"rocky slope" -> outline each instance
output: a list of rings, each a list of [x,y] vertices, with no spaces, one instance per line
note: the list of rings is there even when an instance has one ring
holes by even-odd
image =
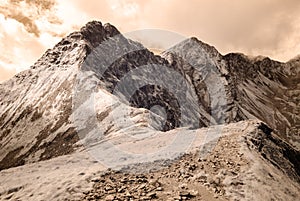
[[[58,43],[53,49],[49,50],[28,70],[18,74],[10,80],[1,84],[0,89],[1,102],[0,139],[1,148],[0,151],[0,169],[3,169],[41,160],[44,160],[73,152],[74,148],[73,146],[79,139],[75,128],[72,124],[70,117],[72,110],[72,92],[76,76],[85,58],[89,53],[93,47],[97,45],[106,38],[119,33],[114,27],[108,24],[105,26],[98,22],[88,24],[79,31],[71,34]]]
[[[257,118],[267,123],[273,129],[292,144],[299,149],[299,140],[300,126],[299,121],[300,107],[299,103],[300,91],[299,84],[300,78],[299,67],[299,59],[295,59],[285,63],[277,62],[265,57],[250,58],[244,55],[237,53],[233,53],[223,56],[214,48],[194,38],[192,38],[179,44],[163,53],[163,57],[166,57],[171,63],[191,80],[196,89],[199,100],[215,118],[218,123],[227,122],[236,122],[241,120]],[[209,86],[215,90],[208,91],[204,88]],[[212,103],[213,99],[222,100],[218,103]],[[224,100],[218,96],[226,94]],[[218,114],[213,114],[215,110]],[[190,61],[191,63],[185,62]]]
[[[26,165],[1,171],[0,200],[169,200],[298,200],[300,191],[299,176],[296,172],[300,168],[295,159],[299,158],[299,151],[292,154],[285,154],[293,150],[288,144],[281,140],[274,134],[268,133],[268,129],[262,122],[255,120],[250,120],[226,125],[222,129],[222,136],[212,150],[204,157],[198,152],[205,149],[210,143],[204,140],[208,129],[219,132],[218,126],[196,130],[196,138],[187,153],[171,163],[167,160],[152,162],[150,157],[148,163],[140,163],[123,166],[115,170],[109,170],[93,158],[88,151],[84,150],[49,160]],[[174,129],[173,131],[165,132],[155,136],[151,139],[147,138],[145,141],[153,146],[159,143],[167,143],[173,134],[189,131],[185,129]],[[132,141],[127,147],[135,147],[137,152],[142,145]],[[152,166],[149,172],[139,171]],[[167,155],[160,155],[161,159],[170,157]],[[262,143],[266,146],[261,147]]]
[[[282,63],[265,58],[250,59],[238,54],[229,54],[224,57],[227,63],[228,68],[232,75],[233,79],[230,83],[236,88],[232,87],[235,94],[236,104],[241,112],[248,118],[255,117],[265,122],[285,139],[299,149],[299,145],[300,121],[299,116],[300,112],[299,97],[300,97],[299,84],[300,79],[299,68],[297,60],[292,60],[286,63]]]
[[[249,58],[241,54],[230,54],[223,56],[214,48],[194,38],[185,40],[158,56],[146,49],[141,44],[125,38],[113,25],[90,22],[79,31],[72,33],[47,52],[28,70],[18,74],[10,80],[0,84],[0,177],[4,182],[0,187],[0,199],[30,200],[44,200],[51,196],[51,200],[74,199],[113,199],[105,188],[113,183],[110,190],[118,191],[124,177],[132,178],[137,176],[109,171],[103,180],[90,178],[96,176],[109,167],[113,168],[148,171],[166,166],[167,169],[159,170],[152,174],[137,175],[145,186],[138,191],[134,190],[131,186],[139,188],[141,184],[135,178],[131,183],[125,182],[125,189],[115,196],[122,200],[137,197],[164,199],[171,196],[172,199],[201,199],[195,191],[205,194],[204,199],[225,199],[264,200],[297,200],[299,196],[299,144],[300,124],[299,96],[300,64],[297,58],[286,63],[282,63],[265,58]],[[162,187],[150,184],[150,177],[163,180]],[[272,193],[266,184],[277,189],[277,193]],[[38,189],[34,184],[42,181],[42,187]],[[284,180],[288,188],[278,185]],[[185,187],[179,187],[179,183],[190,183]],[[177,171],[185,162],[189,165],[182,167],[183,171]],[[259,119],[268,125],[257,120],[251,121],[248,119]],[[186,156],[182,157],[182,153],[191,153]],[[189,168],[191,162],[196,168]],[[18,175],[16,179],[12,179],[13,175]],[[154,187],[168,190],[152,189]],[[45,178],[40,178],[47,172]],[[93,179],[95,184],[89,183]],[[98,165],[97,160],[103,163]]]

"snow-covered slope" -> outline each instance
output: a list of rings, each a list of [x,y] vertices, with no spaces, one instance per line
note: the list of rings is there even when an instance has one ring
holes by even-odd
[[[70,153],[73,151],[73,145],[79,138],[70,118],[72,111],[72,90],[76,76],[85,58],[92,48],[111,35],[118,33],[115,28],[108,24],[105,26],[98,22],[88,24],[79,31],[71,34],[65,38],[52,49],[47,51],[30,69],[20,73],[8,81],[0,84],[0,98],[1,102],[0,109],[0,147],[0,169],[3,169],[28,163],[43,160]]]

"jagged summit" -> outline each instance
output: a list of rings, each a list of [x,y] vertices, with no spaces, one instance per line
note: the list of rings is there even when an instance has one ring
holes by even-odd
[[[190,40],[193,41],[197,42],[200,46],[202,46],[207,52],[211,52],[215,55],[213,56],[216,56],[220,54],[216,48],[215,47],[208,44],[202,41],[195,37],[191,37]]]
[[[85,26],[81,28],[80,33],[82,34],[83,38],[89,42],[92,47],[96,47],[104,40],[108,37],[112,37],[120,33],[114,26],[108,23],[102,25],[102,23],[98,21],[90,21],[92,22],[88,22]]]
[[[260,56],[253,56],[247,55],[243,53],[237,52],[232,52],[234,53],[229,53],[224,55],[224,57],[227,57],[240,59],[244,60],[248,62],[255,63],[266,62],[266,61],[270,62],[279,63],[283,64],[285,62],[279,62],[281,61],[274,60],[266,56],[258,55]]]
[[[57,44],[51,49],[48,49],[40,59],[31,67],[32,69],[39,68],[57,68],[55,67],[63,68],[67,68],[74,65],[78,65],[82,63],[88,54],[96,47],[109,37],[112,37],[121,33],[114,26],[108,23],[102,25],[101,21],[91,21],[81,28],[80,31],[76,31],[70,34],[64,38]]]
[[[193,49],[195,49],[195,50],[200,48],[207,54],[211,57],[217,57],[221,55],[215,47],[203,42],[197,38],[195,37],[191,37],[175,45],[168,50],[164,51],[162,54],[165,52],[177,52],[181,51],[183,54],[186,50],[187,53]]]

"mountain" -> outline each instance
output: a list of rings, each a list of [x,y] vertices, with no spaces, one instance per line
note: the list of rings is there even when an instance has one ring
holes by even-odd
[[[70,118],[72,111],[72,89],[76,76],[80,69],[80,66],[92,48],[108,37],[112,36],[119,33],[114,27],[108,24],[103,27],[101,23],[96,22],[87,24],[80,32],[74,32],[65,38],[52,49],[47,51],[30,69],[18,74],[10,80],[2,84],[0,88],[1,98],[1,140],[0,163],[0,169],[3,169],[41,160],[44,160],[73,152],[74,148],[73,146],[79,139],[75,129]]]
[[[165,199],[171,196],[166,190],[159,190],[153,195],[153,188],[163,187],[178,193],[179,199],[200,199],[199,195],[190,189],[195,188],[208,199],[223,200],[295,200],[299,199],[300,167],[299,160],[300,108],[300,61],[297,57],[284,64],[265,57],[252,58],[236,53],[222,55],[213,47],[200,41],[196,38],[188,38],[157,56],[139,43],[126,38],[112,25],[94,21],[88,23],[79,31],[70,34],[49,50],[28,70],[22,72],[0,85],[0,179],[5,182],[0,187],[0,198],[16,200],[56,200],[109,199],[109,194],[105,191],[117,191],[125,184],[124,189],[117,194],[121,200],[142,196],[147,200],[156,197]],[[129,177],[136,178],[131,181],[139,189],[142,182],[146,186],[141,194],[131,189],[130,183],[121,181]],[[161,180],[160,186],[151,185],[149,172],[155,171],[155,179]],[[188,183],[187,187],[176,189],[182,183]],[[136,180],[142,173],[144,180],[140,182]],[[108,175],[102,182],[100,174]],[[287,187],[280,184],[283,180]],[[105,190],[109,184],[111,190]],[[177,186],[169,185],[175,182]],[[274,188],[276,193],[269,189]],[[40,187],[35,185],[41,183]]]
[[[217,75],[226,78],[222,80],[226,97],[225,104],[220,106],[216,110],[220,112],[222,107],[226,107],[222,116],[225,122],[236,122],[242,120],[257,118],[265,122],[277,133],[292,144],[299,149],[299,145],[300,121],[299,116],[300,112],[299,101],[299,82],[300,78],[299,69],[299,60],[292,60],[286,63],[274,61],[266,57],[261,59],[252,59],[242,54],[232,53],[222,56],[215,48],[203,43],[195,38],[192,38],[172,48],[163,54],[163,56],[169,57],[173,63],[179,63],[177,69],[186,68],[181,70],[186,75],[191,79],[196,88],[199,99],[203,105],[211,105],[208,100],[202,99],[207,95],[207,91],[199,95],[200,88],[202,90],[204,84],[213,83],[216,79],[212,78],[211,81],[206,81],[204,77],[204,83],[198,80],[198,76],[192,68],[187,67],[179,60],[192,60],[196,62],[192,66],[199,66],[198,70],[203,66],[216,66],[215,69],[219,71]],[[203,51],[207,52],[205,59],[201,58],[195,51],[199,49],[199,45]],[[176,52],[180,52],[179,58],[176,57]],[[175,52],[175,55],[171,52]]]

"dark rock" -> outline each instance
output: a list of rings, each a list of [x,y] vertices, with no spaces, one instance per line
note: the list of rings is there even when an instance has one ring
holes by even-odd
[[[252,135],[247,137],[246,139],[250,147],[256,149],[261,155],[263,157],[272,163],[276,167],[282,171],[287,175],[293,180],[300,183],[300,162],[299,160],[300,156],[300,152],[294,148],[275,134],[271,133],[271,129],[262,123],[257,128],[257,132]]]

